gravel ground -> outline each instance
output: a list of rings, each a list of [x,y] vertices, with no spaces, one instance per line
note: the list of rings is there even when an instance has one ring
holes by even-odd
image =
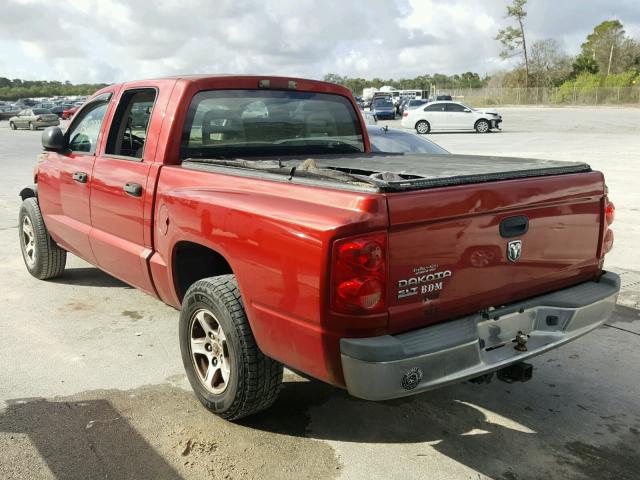
[[[433,134],[428,137],[455,153],[497,154],[586,161],[604,172],[617,208],[616,244],[606,264],[622,274],[626,287],[609,325],[560,349],[534,359],[534,380],[517,386],[496,382],[482,386],[465,383],[407,399],[378,403],[355,400],[342,391],[287,373],[281,397],[273,409],[234,425],[206,413],[190,392],[181,366],[177,338],[176,311],[73,257],[63,278],[43,283],[28,276],[21,261],[17,239],[18,190],[30,181],[34,160],[39,150],[39,132],[9,131],[6,122],[0,122],[0,374],[0,479],[176,478],[288,478],[521,479],[554,478],[635,479],[640,468],[640,353],[640,255],[636,249],[640,220],[639,207],[640,109],[589,109],[503,108],[504,132],[482,135],[462,133]]]

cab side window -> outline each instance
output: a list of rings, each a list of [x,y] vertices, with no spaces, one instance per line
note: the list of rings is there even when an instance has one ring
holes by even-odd
[[[108,106],[108,102],[97,102],[92,105],[88,105],[83,109],[81,117],[75,119],[67,131],[68,145],[69,150],[76,152],[80,152],[94,154],[97,146],[97,141],[104,117],[106,111]]]
[[[109,132],[105,154],[110,155],[135,159],[142,159],[149,124],[156,96],[156,89],[137,89],[124,92],[121,97]]]

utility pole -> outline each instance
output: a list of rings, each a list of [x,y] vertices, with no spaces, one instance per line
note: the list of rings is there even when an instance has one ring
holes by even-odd
[[[614,44],[611,45],[607,72],[607,76],[609,76],[610,72],[611,65],[612,61],[612,57],[614,48]]]

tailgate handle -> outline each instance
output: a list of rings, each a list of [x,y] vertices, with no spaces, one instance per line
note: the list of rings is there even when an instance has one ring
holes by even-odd
[[[529,220],[527,216],[522,215],[505,218],[500,223],[500,235],[505,238],[509,238],[524,235],[528,230],[529,224]]]

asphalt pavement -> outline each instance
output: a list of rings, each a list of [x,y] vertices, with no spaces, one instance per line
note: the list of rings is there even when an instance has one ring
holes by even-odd
[[[608,108],[499,108],[504,118],[504,131],[490,134],[458,133],[431,134],[427,137],[453,152],[586,161],[604,172],[617,209],[615,245],[606,266],[622,274],[624,287],[617,308],[608,324],[571,344],[533,359],[534,377],[529,383],[507,384],[495,381],[488,385],[463,383],[410,398],[379,403],[358,400],[337,389],[287,373],[281,397],[272,409],[234,425],[219,419],[202,408],[191,393],[182,369],[177,336],[177,311],[70,255],[65,276],[49,282],[37,281],[28,275],[21,260],[17,234],[18,191],[32,180],[34,161],[40,150],[40,132],[10,131],[5,121],[0,123],[0,454],[0,479],[176,478],[441,479],[636,479],[640,470],[640,304],[640,188],[640,109]]]

